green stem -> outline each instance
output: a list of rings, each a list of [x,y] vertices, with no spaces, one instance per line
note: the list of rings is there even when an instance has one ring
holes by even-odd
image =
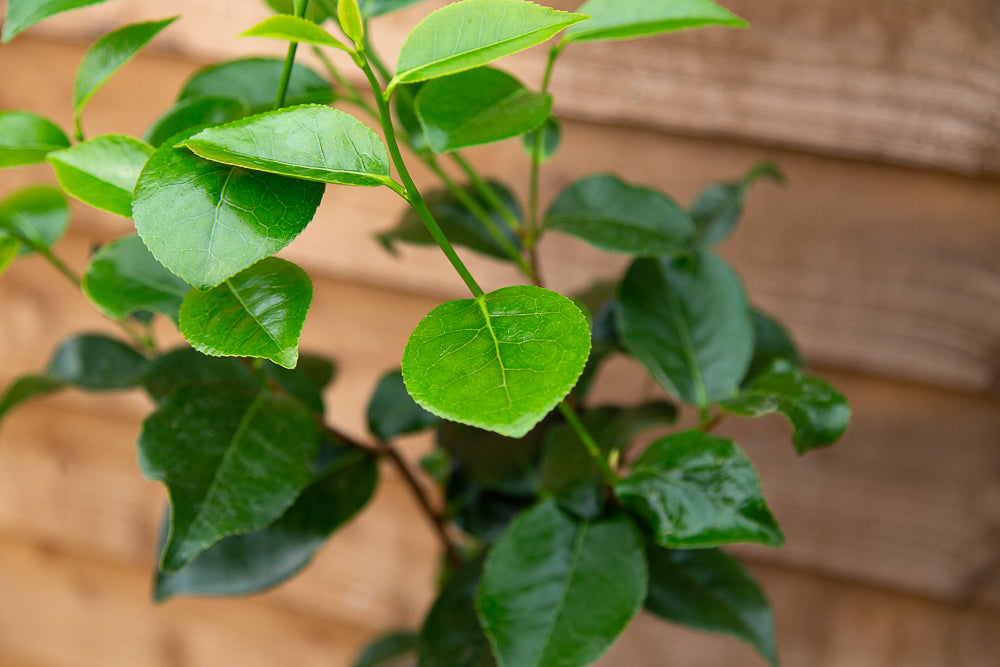
[[[84,133],[82,127],[80,110],[79,109],[74,112],[74,118],[75,138],[77,142],[81,142],[85,141]]]
[[[288,87],[295,59],[298,43],[292,40],[289,44],[277,93],[274,105],[274,109],[279,109],[284,106]],[[299,18],[304,18],[308,4],[308,0],[296,0],[295,7],[295,15]]]
[[[528,227],[525,239],[527,250],[532,251],[539,235],[538,212],[540,169],[542,157],[542,144],[544,133],[544,129],[535,130],[531,163],[531,172],[529,186],[529,202]],[[542,84],[541,95],[547,94],[552,72],[557,59],[564,45],[561,43],[550,50]]]
[[[504,219],[513,231],[518,231],[521,227],[521,223],[499,198],[494,190],[487,184],[473,167],[458,153],[455,152],[450,154],[454,161],[463,171],[467,175],[474,186],[488,203],[501,214]]]
[[[613,487],[617,482],[619,478],[609,465],[607,458],[568,402],[563,400],[558,407],[564,416],[602,472],[607,483]]]
[[[378,55],[371,43],[368,36],[369,32],[366,24],[365,29],[365,33],[363,37],[363,44],[366,58],[375,68],[386,83],[392,79],[392,74]]]

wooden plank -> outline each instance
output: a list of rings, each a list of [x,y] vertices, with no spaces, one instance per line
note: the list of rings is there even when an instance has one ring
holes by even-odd
[[[1000,33],[992,0],[910,0],[904,9],[892,0],[818,1],[805,6],[792,0],[766,3],[732,0],[727,5],[754,25],[749,31],[710,30],[634,42],[624,47],[615,43],[571,47],[561,61],[553,85],[560,114],[614,124],[629,123],[696,135],[725,137],[829,153],[951,169],[969,173],[1000,174],[1000,122],[993,112],[1000,98]],[[185,18],[157,41],[161,49],[200,59],[226,58],[253,51],[277,51],[281,47],[256,40],[234,41],[233,35],[266,15],[259,3],[184,0],[171,6]],[[118,24],[162,15],[155,0],[113,3],[52,19],[35,31],[65,39],[90,39]],[[390,62],[411,26],[426,13],[445,2],[426,2],[375,22],[375,34]],[[530,81],[539,82],[546,52],[542,48],[509,59],[508,65]],[[581,3],[563,0],[552,5],[573,10]]]

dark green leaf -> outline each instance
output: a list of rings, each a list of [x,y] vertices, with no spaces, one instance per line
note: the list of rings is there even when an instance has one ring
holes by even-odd
[[[167,486],[172,504],[170,533],[161,557],[161,570],[174,574],[222,538],[262,529],[281,517],[313,479],[312,465],[318,450],[318,433],[308,410],[297,401],[235,385],[180,387],[171,398],[145,421],[139,441],[139,463],[144,475],[152,481],[162,481]]]
[[[319,46],[325,46],[348,50],[346,46],[314,21],[292,15],[280,15],[267,18],[239,35],[239,37],[262,37],[295,42],[301,42]]]
[[[221,97],[191,97],[178,102],[151,124],[144,134],[144,140],[154,147],[158,147],[172,137],[180,133],[200,126],[213,125],[233,121],[243,117],[248,113],[248,109],[238,100]]]
[[[741,565],[718,549],[692,550],[670,550],[650,545],[647,554],[649,569],[649,589],[644,608],[664,619],[693,628],[732,635],[750,644],[774,666],[778,664],[773,611],[761,590]]]
[[[564,41],[577,42],[633,39],[662,33],[713,25],[743,27],[747,25],[745,21],[710,0],[672,0],[668,2],[645,0],[590,0],[580,7],[579,12],[592,16],[590,20],[570,28]]]
[[[522,142],[524,150],[530,158],[534,160],[534,150],[535,142],[540,133],[542,140],[542,146],[540,156],[540,164],[547,162],[554,156],[561,144],[562,138],[562,129],[559,120],[554,116],[550,116],[538,130],[522,135]]]
[[[131,24],[108,33],[99,38],[85,53],[76,74],[73,91],[74,113],[78,116],[83,108],[90,99],[110,77],[129,61],[159,33],[179,17],[173,17],[164,20]]]
[[[7,412],[18,405],[33,398],[44,396],[56,392],[66,386],[66,382],[58,378],[45,375],[27,375],[19,378],[10,384],[0,398],[0,421]]]
[[[264,364],[263,369],[269,378],[275,382],[290,395],[296,398],[320,415],[324,413],[323,391],[333,379],[335,372],[335,366],[331,360],[315,355],[306,353],[301,355],[295,368],[290,369],[270,363]]]
[[[793,340],[785,328],[776,320],[755,307],[752,311],[755,343],[753,357],[742,384],[744,386],[769,368],[773,361],[777,359],[784,359],[798,367],[804,366],[804,362]]]
[[[259,592],[280,584],[304,568],[332,533],[346,523],[367,504],[373,493],[377,479],[377,465],[375,459],[361,452],[340,447],[334,450],[334,459],[321,476],[306,488],[290,508],[273,523],[253,532],[225,537],[207,549],[175,573],[157,572],[154,597],[159,601],[178,595],[234,596]]]
[[[635,260],[628,271],[619,291],[618,328],[624,345],[666,389],[686,402],[704,407],[734,393],[745,373],[753,353],[753,332],[749,306],[741,281],[724,261],[707,251],[700,251],[696,256],[688,257]]]
[[[522,437],[563,399],[576,382],[585,365],[590,348],[590,333],[585,317],[571,300],[555,292],[532,286],[515,286],[501,289],[476,298],[449,302],[435,309],[422,320],[411,335],[403,355],[402,370],[408,391],[420,405],[438,416],[513,437]]]
[[[743,416],[756,417],[778,412],[786,416],[794,427],[794,443],[798,454],[836,442],[843,434],[849,424],[851,412],[846,398],[831,385],[819,379],[804,374],[784,359],[776,359],[770,367],[746,386],[740,394],[719,403],[724,409]]]
[[[101,3],[106,0],[8,0],[6,19],[3,24],[2,41],[7,42],[23,30],[53,15],[73,9]]]
[[[632,522],[623,514],[595,522],[577,521],[562,512],[551,499],[540,504],[516,520],[488,555],[476,601],[479,617],[500,664],[512,667],[575,667],[591,663],[607,650],[639,609],[646,595],[647,573],[641,538]]]
[[[430,79],[478,67],[544,42],[565,28],[586,18],[582,15],[559,11],[522,0],[462,0],[448,5],[428,15],[408,35],[400,50],[395,78],[388,84],[391,90],[396,84]],[[440,39],[444,35],[450,39]]]
[[[417,405],[407,392],[401,372],[394,371],[382,376],[370,400],[367,415],[369,430],[381,440],[388,441],[401,435],[419,432],[436,425],[440,419]]]
[[[164,353],[151,362],[143,379],[143,385],[149,395],[158,403],[163,403],[180,387],[189,385],[228,384],[240,384],[250,389],[259,388],[260,384],[248,367],[235,358],[206,356],[189,347],[184,347]]]
[[[594,314],[591,323],[591,334],[592,346],[591,353],[586,366],[574,390],[574,394],[581,403],[585,401],[600,368],[611,355],[621,350],[616,327],[616,313],[618,305],[613,292],[617,290],[617,285],[609,284],[611,294],[601,302],[599,307],[593,310]],[[588,303],[585,296],[583,303]]]
[[[140,386],[148,366],[148,360],[132,348],[118,340],[99,335],[79,335],[64,341],[56,351],[45,374],[83,389],[91,391],[118,390]]]
[[[784,539],[764,500],[756,470],[743,452],[735,443],[697,431],[688,431],[655,441],[636,461],[630,474],[616,485],[616,495],[649,525],[658,544],[665,547],[702,548],[738,542],[752,542],[778,547]]]
[[[453,576],[440,593],[428,614],[420,633],[418,643],[419,667],[492,667],[496,665],[487,638],[479,624],[475,605],[476,593],[482,573],[482,559],[467,564]]]
[[[197,72],[185,85],[179,96],[179,101],[190,98],[221,97],[238,100],[253,115],[272,109],[283,70],[283,61],[278,59],[258,58],[246,58],[213,65]],[[286,105],[313,104],[329,104],[335,97],[332,87],[319,75],[304,65],[295,64],[293,68],[286,97]]]
[[[361,10],[365,17],[370,18],[399,10],[422,1],[420,0],[360,0]]]
[[[491,234],[480,220],[448,190],[433,190],[424,195],[428,208],[451,243],[462,246],[495,258],[509,261],[510,257],[502,246]],[[378,238],[388,250],[395,252],[394,243],[398,241],[421,245],[431,245],[435,243],[418,215],[409,206],[394,230],[380,234]],[[480,205],[506,234],[514,248],[521,248],[520,239],[509,227],[501,212],[490,205],[473,186],[461,188]],[[521,215],[520,208],[512,192],[502,184],[490,181],[488,185],[507,209],[520,219]]]
[[[61,186],[68,194],[89,205],[128,218],[132,217],[131,207],[134,187],[141,171],[154,149],[144,142],[122,135],[102,135],[67,149],[50,153],[47,158],[53,168]]]
[[[137,183],[133,203],[133,213],[137,231],[156,259],[172,272],[199,289],[210,289],[262,259],[277,252],[293,240],[311,221],[324,193],[324,185],[219,164],[197,157],[185,149],[163,145],[149,159]]]
[[[529,91],[514,77],[502,71],[488,67],[482,67],[430,81],[422,88],[416,100],[416,110],[425,138],[434,152],[443,153],[467,147],[495,142],[520,135],[539,127],[548,118],[552,103],[551,97]]]
[[[381,635],[365,647],[351,667],[389,667],[393,665],[398,665],[403,658],[410,656],[415,652],[418,638],[415,633],[408,631],[397,631]]]
[[[225,125],[206,129],[183,142],[185,146],[204,158],[231,165],[320,182],[364,186],[384,185],[390,182],[389,159],[385,146],[372,129],[346,112],[318,104],[284,108],[239,120]]]
[[[11,167],[44,162],[47,153],[70,146],[70,140],[60,128],[45,118],[30,112],[13,110],[0,112],[0,168]]]
[[[180,309],[179,327],[186,340],[198,351],[213,356],[241,356],[267,358],[286,368],[294,368],[298,358],[298,341],[312,298],[312,284],[305,271],[285,260],[270,256],[236,275],[214,289],[205,292],[193,290],[185,297]]]
[[[546,227],[574,235],[604,250],[642,256],[673,255],[688,249],[694,237],[694,226],[687,214],[670,198],[656,190],[627,184],[611,174],[600,174],[577,181],[566,188],[548,210],[544,223]]]
[[[20,243],[20,254],[26,254],[36,249],[47,249],[56,243],[62,236],[69,222],[69,211],[65,197],[58,189],[48,186],[33,186],[17,191],[0,202],[0,240],[14,239]]]
[[[699,241],[705,245],[713,245],[725,239],[735,227],[743,211],[746,195],[755,181],[763,176],[782,184],[786,181],[783,173],[773,164],[764,162],[750,169],[742,181],[718,183],[708,186],[699,196],[692,207],[691,212]]]
[[[115,319],[122,319],[138,311],[150,311],[164,314],[177,323],[179,308],[184,297],[191,288],[157,262],[137,236],[131,235],[117,240],[103,247],[93,255],[82,281],[83,291],[102,312]]]

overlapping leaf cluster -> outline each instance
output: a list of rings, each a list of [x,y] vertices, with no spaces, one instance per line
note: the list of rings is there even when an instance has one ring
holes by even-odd
[[[444,543],[448,565],[441,590],[421,629],[389,635],[370,646],[356,664],[372,667],[412,652],[422,666],[572,666],[589,664],[605,652],[641,609],[677,623],[738,636],[776,663],[771,608],[746,571],[717,547],[742,541],[777,546],[784,538],[764,499],[756,470],[736,442],[710,434],[722,416],[781,413],[791,421],[799,453],[835,442],[848,425],[848,403],[831,385],[809,375],[782,325],[752,306],[736,273],[713,249],[735,228],[751,185],[761,177],[784,180],[778,168],[762,163],[737,181],[710,184],[689,208],[655,189],[600,172],[569,184],[541,213],[537,193],[541,165],[557,153],[562,134],[547,87],[557,58],[573,44],[629,39],[704,26],[742,26],[745,22],[710,0],[589,0],[574,14],[523,0],[460,0],[427,15],[409,34],[391,71],[368,41],[369,20],[417,0],[267,0],[277,14],[242,34],[289,42],[287,59],[248,58],[207,67],[187,80],[173,105],[138,138],[116,134],[84,138],[83,110],[102,85],[175,19],[129,25],[102,36],[83,56],[73,91],[75,143],[53,122],[28,111],[0,111],[0,168],[49,162],[61,187],[29,187],[0,202],[0,272],[20,255],[40,253],[124,331],[128,341],[88,333],[62,343],[44,372],[18,379],[0,399],[0,417],[22,401],[70,387],[90,391],[145,390],[157,406],[144,424],[138,445],[142,474],[167,486],[170,499],[154,596],[246,594],[274,586],[302,569],[329,536],[365,506],[375,490],[379,457],[400,467]],[[313,294],[307,272],[275,256],[312,222],[327,185],[387,187],[410,205],[396,227],[378,236],[383,245],[437,244],[471,291],[471,297],[439,305],[416,326],[402,355],[401,368],[380,380],[367,412],[374,445],[347,438],[325,422],[323,394],[334,373],[332,362],[299,352],[299,340]],[[633,258],[621,278],[575,299],[541,287],[536,245],[549,232],[571,235],[604,251]],[[136,232],[97,249],[80,277],[54,251],[70,220],[64,193],[90,206],[133,220]],[[587,394],[604,361],[621,354],[646,368],[670,398],[636,406],[594,405]],[[525,145],[531,175],[526,206],[504,183],[485,180],[462,156],[465,148],[517,138]],[[423,462],[424,472],[443,487],[444,507],[435,510],[395,445],[396,438],[433,428],[437,447]],[[528,283],[484,293],[455,250],[456,245],[518,266]],[[551,51],[541,90],[533,90],[491,63],[560,35]],[[48,16],[103,0],[9,0],[4,41]],[[370,85],[375,105],[325,56],[326,48],[347,52]],[[157,315],[172,320],[191,347],[161,352],[150,325]],[[420,193],[411,179],[401,144],[441,179],[441,190]],[[294,62],[298,44],[312,46],[330,77]],[[690,406],[697,428],[671,432],[681,406]]]

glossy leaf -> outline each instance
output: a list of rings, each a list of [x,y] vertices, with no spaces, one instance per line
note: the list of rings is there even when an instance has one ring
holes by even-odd
[[[583,15],[560,11],[522,0],[464,0],[447,5],[428,15],[409,33],[400,50],[395,77],[389,85],[391,90],[396,84],[430,79],[474,68],[542,43],[569,26],[585,19]]]
[[[131,235],[117,240],[101,248],[92,257],[82,281],[83,292],[102,312],[115,319],[123,319],[138,311],[150,311],[164,314],[177,323],[179,308],[184,297],[191,289],[188,285],[159,264],[137,236]]]
[[[768,369],[774,360],[783,359],[800,368],[804,363],[795,343],[788,332],[781,323],[759,309],[753,308],[752,312],[754,331],[754,351],[752,360],[743,381],[743,387]]]
[[[69,220],[69,211],[65,197],[58,189],[48,186],[33,186],[15,192],[0,202],[0,241],[13,239],[20,243],[20,254],[27,254],[33,250],[49,248],[61,238],[67,227]]]
[[[502,246],[487,229],[485,225],[449,190],[434,190],[424,194],[424,199],[434,218],[452,244],[462,246],[497,259],[510,261],[510,257]],[[377,238],[391,252],[395,252],[395,242],[402,242],[420,245],[435,245],[434,240],[417,214],[409,206],[394,230],[379,234]],[[521,241],[509,227],[501,212],[489,204],[474,187],[465,185],[462,189],[486,211],[500,229],[505,231],[514,248],[521,248]],[[499,182],[487,182],[506,209],[520,219],[522,215],[519,204],[510,190]]]
[[[419,432],[434,426],[440,421],[438,417],[428,412],[418,405],[407,392],[401,372],[393,371],[383,376],[377,385],[368,406],[367,417],[369,430],[381,440],[388,441],[401,435]]]
[[[7,12],[2,31],[2,41],[7,42],[23,30],[51,16],[70,10],[100,3],[106,0],[7,0]]]
[[[251,113],[256,114],[272,109],[283,70],[283,61],[278,59],[260,58],[246,58],[213,65],[199,71],[186,82],[179,96],[178,102],[190,98],[221,97],[238,100]],[[295,63],[289,82],[286,98],[286,105],[311,104],[329,104],[335,97],[333,89],[325,79],[306,66]]]
[[[745,21],[710,0],[590,0],[580,7],[579,12],[589,15],[591,19],[567,30],[565,41],[572,42],[601,41],[630,39],[711,25],[742,27],[748,25]]]
[[[420,0],[360,0],[361,11],[366,18],[371,18],[399,10],[422,1]]]
[[[426,140],[435,153],[444,153],[467,147],[490,143],[514,137],[536,129],[548,119],[552,104],[552,96],[539,94],[527,89],[513,76],[493,68],[481,67],[431,81],[422,87],[416,99],[416,111]]]
[[[392,667],[399,664],[400,660],[414,653],[417,642],[417,634],[407,631],[397,631],[382,635],[366,645],[351,667]]]
[[[775,667],[778,663],[774,616],[770,604],[756,583],[739,563],[718,549],[690,550],[671,550],[650,545],[647,553],[649,570],[649,587],[645,608],[654,614],[669,621],[693,628],[732,635],[748,643]]]
[[[794,429],[793,441],[799,454],[834,443],[841,437],[849,424],[851,411],[846,398],[827,382],[804,374],[784,359],[778,359],[765,371],[748,384],[739,394],[720,403],[725,410],[748,417],[757,417],[773,413],[781,413],[789,419]]]
[[[556,153],[562,142],[562,128],[558,119],[554,116],[550,116],[541,127],[534,131],[522,135],[522,145],[529,158],[534,159],[534,148],[537,138],[541,135],[542,146],[540,156],[540,165],[548,162]]]
[[[262,37],[295,42],[301,42],[315,45],[332,47],[347,50],[351,50],[315,22],[311,20],[291,15],[279,15],[267,18],[240,34],[239,37]]]
[[[480,619],[500,664],[509,667],[569,667],[590,664],[608,649],[639,609],[646,596],[647,572],[641,539],[633,523],[623,514],[592,522],[574,520],[549,499],[524,514],[513,523],[487,556],[476,603]]]
[[[183,347],[163,353],[151,362],[143,378],[143,386],[154,401],[161,404],[182,386],[197,385],[242,385],[250,389],[260,387],[260,382],[248,367],[235,358],[223,358],[206,356],[189,347]]]
[[[590,348],[589,330],[585,317],[571,300],[555,292],[532,286],[516,286],[501,289],[477,298],[449,302],[433,310],[417,325],[406,346],[402,361],[402,371],[408,391],[421,406],[438,416],[513,437],[522,437],[566,396],[583,370]]]
[[[491,651],[490,646],[477,617],[475,599],[482,572],[482,560],[478,559],[467,564],[450,579],[439,594],[428,614],[419,635],[418,643],[419,667],[495,667],[496,663]]]
[[[43,162],[47,154],[70,146],[70,140],[59,127],[44,117],[25,111],[10,110],[0,112],[0,168],[32,164]]]
[[[741,182],[732,182],[716,183],[709,186],[700,194],[691,209],[691,216],[694,222],[700,243],[707,245],[715,244],[726,238],[736,226],[743,211],[746,196],[754,182],[765,176],[778,184],[786,183],[784,175],[774,164],[764,162],[750,169]]]
[[[615,492],[619,499],[646,522],[658,544],[665,547],[704,548],[739,542],[751,542],[774,546],[782,544],[784,539],[764,500],[756,470],[743,452],[735,443],[697,431],[688,431],[655,441],[635,462],[629,475],[616,485]]]
[[[154,149],[144,142],[122,135],[102,135],[64,150],[50,153],[47,158],[53,168],[61,186],[68,194],[89,205],[128,218],[132,217],[131,207],[134,187],[141,171]]]
[[[741,281],[724,261],[711,253],[703,251],[692,257],[635,260],[628,271],[619,291],[618,328],[624,345],[666,389],[686,402],[703,407],[734,393],[743,377],[753,354],[752,324],[749,307]]]
[[[73,95],[74,113],[78,116],[85,105],[110,77],[129,61],[159,33],[179,17],[174,17],[164,20],[130,24],[106,34],[97,40],[84,54],[74,80]]]
[[[213,125],[233,121],[247,115],[248,109],[238,100],[222,97],[191,97],[178,102],[153,122],[143,135],[144,140],[154,147],[158,147],[175,135],[200,126]]]
[[[182,144],[204,158],[231,165],[325,183],[366,186],[384,185],[390,181],[389,158],[385,146],[372,129],[348,113],[318,104],[284,108],[204,130],[185,140]]]
[[[161,556],[160,569],[169,574],[178,571],[215,543],[228,536],[243,534],[266,527],[283,515],[313,479],[312,465],[318,450],[318,434],[307,409],[296,401],[236,385],[182,387],[144,422],[138,445],[140,468],[148,479],[166,484],[172,507],[170,532]]]
[[[305,271],[285,260],[271,256],[234,276],[210,291],[190,291],[180,307],[179,327],[186,340],[198,351],[213,356],[240,356],[266,358],[286,368],[294,368],[298,358],[298,341],[312,298],[312,284]]]
[[[236,596],[260,592],[282,583],[306,567],[331,534],[353,518],[371,499],[377,480],[377,462],[366,454],[341,447],[333,450],[333,460],[319,477],[308,486],[283,515],[272,523],[258,530],[221,539],[174,573],[157,572],[154,596],[159,602],[178,595]]]
[[[545,226],[576,236],[604,250],[641,256],[673,255],[688,249],[694,237],[693,224],[688,216],[672,199],[653,189],[631,185],[610,174],[601,174],[582,179],[565,188],[546,213]]]
[[[313,218],[325,188],[320,184],[232,167],[205,160],[182,148],[163,146],[149,159],[136,185],[133,204],[133,216],[138,233],[159,263],[198,289],[210,289],[262,259],[277,252],[293,240]]]

